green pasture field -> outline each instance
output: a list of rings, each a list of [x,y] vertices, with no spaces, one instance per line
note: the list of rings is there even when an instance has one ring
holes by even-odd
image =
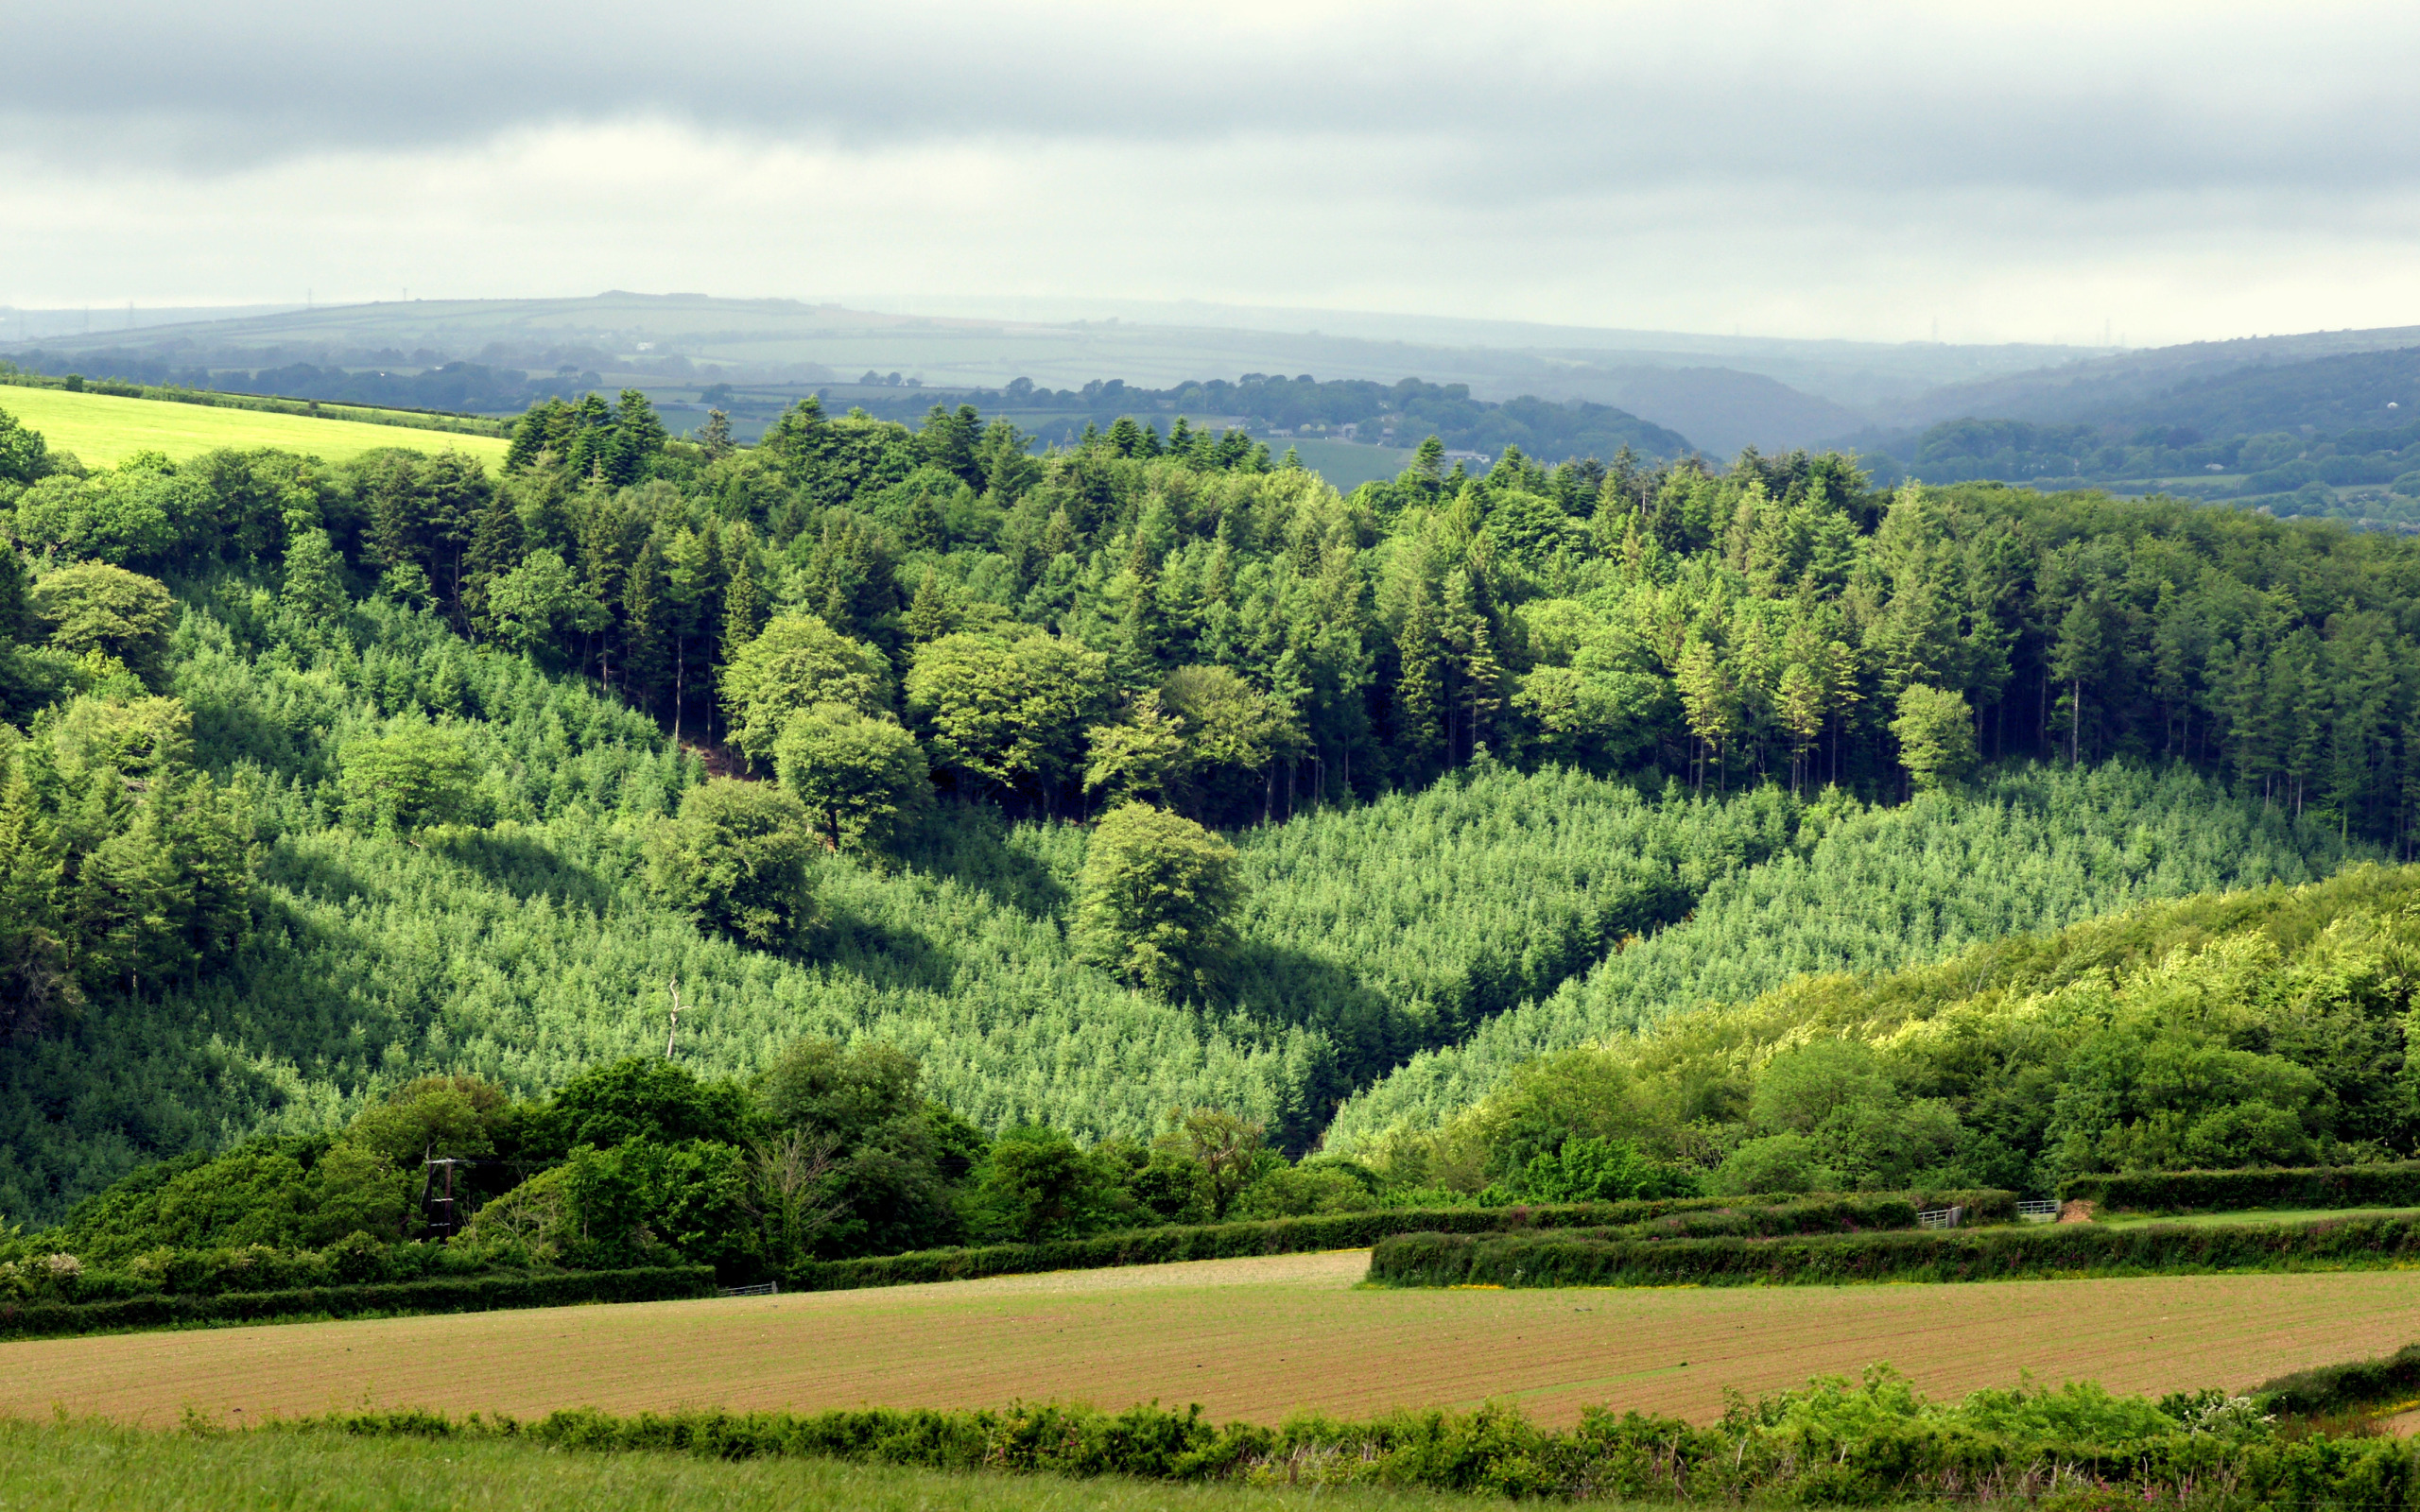
[[[1347,492],[1363,482],[1392,479],[1410,464],[1416,453],[1409,449],[1381,447],[1340,440],[1306,438],[1265,438],[1273,457],[1281,457],[1290,444],[1304,466],[1322,474],[1335,489]]]
[[[523,1443],[365,1439],[320,1432],[187,1434],[129,1429],[95,1423],[0,1420],[0,1512],[37,1508],[177,1508],[183,1512],[921,1512],[943,1508],[1001,1512],[1273,1512],[1317,1507],[1341,1512],[1426,1512],[1504,1504],[1501,1501],[1411,1491],[1179,1486],[1113,1477],[1081,1481],[1041,1475],[976,1475],[806,1459],[731,1463],[670,1453],[572,1453]]]
[[[53,450],[72,453],[88,465],[113,465],[140,451],[158,451],[178,461],[220,448],[281,447],[337,462],[378,449],[401,447],[435,453],[452,447],[495,467],[501,464],[509,444],[504,438],[395,425],[43,388],[0,386],[0,409],[43,436]]]

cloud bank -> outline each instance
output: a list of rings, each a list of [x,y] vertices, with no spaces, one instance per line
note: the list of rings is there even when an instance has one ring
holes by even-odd
[[[1225,300],[1627,326],[1903,339],[2158,340],[2420,320],[2410,260],[2420,244],[2420,97],[2401,77],[2420,49],[2420,13],[2408,7],[1753,5],[1229,6],[1187,15],[1098,5],[732,7],[691,13],[607,3],[348,8],[235,1],[217,8],[101,3],[13,15],[6,26],[19,69],[0,112],[0,303],[144,302],[584,293],[607,286],[811,297],[836,290]]]

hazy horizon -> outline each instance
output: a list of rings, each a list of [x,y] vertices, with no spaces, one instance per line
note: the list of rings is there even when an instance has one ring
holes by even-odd
[[[1134,26],[1132,12],[1097,4],[959,9],[921,4],[822,14],[760,6],[677,27],[640,7],[433,3],[407,12],[341,13],[283,0],[200,11],[154,0],[123,0],[13,18],[17,55],[43,60],[0,103],[0,215],[9,227],[0,304],[27,309],[574,296],[614,287],[804,298],[841,288],[887,299],[1184,301],[1771,338],[2136,346],[2420,321],[2410,256],[2420,242],[2420,168],[2401,147],[2420,109],[2400,77],[2420,38],[2420,11],[2369,3],[2300,8],[2043,5],[1988,15],[1890,5],[1584,6],[1531,0],[1491,9],[1240,5]]]

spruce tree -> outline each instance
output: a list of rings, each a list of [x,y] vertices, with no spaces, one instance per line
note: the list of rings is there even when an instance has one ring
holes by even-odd
[[[1443,681],[1444,648],[1436,611],[1425,586],[1418,591],[1396,639],[1399,668],[1395,690],[1395,747],[1407,768],[1424,775],[1443,744]]]
[[[494,490],[478,515],[464,558],[463,604],[473,628],[482,636],[493,633],[486,610],[486,593],[494,580],[517,566],[525,554],[526,544],[518,508],[508,491],[500,488]]]
[[[909,640],[916,644],[927,644],[950,633],[954,627],[954,617],[935,567],[926,565],[908,614],[906,627]]]
[[[657,541],[650,537],[629,572],[622,599],[623,624],[623,660],[622,679],[627,695],[643,707],[653,707],[668,683],[673,659],[674,627],[664,554]]]

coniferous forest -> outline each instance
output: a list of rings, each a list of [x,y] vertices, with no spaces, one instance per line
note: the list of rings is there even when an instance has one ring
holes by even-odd
[[[1974,485],[1876,490],[1848,455],[1500,460],[1469,476],[1432,440],[1400,477],[1346,494],[1240,434],[1118,422],[1050,450],[967,406],[907,425],[798,404],[749,449],[717,426],[675,439],[636,391],[533,406],[497,474],[457,454],[390,450],[338,466],[268,450],[89,469],[5,420],[0,428],[0,1208],[8,1223],[45,1223],[148,1162],[241,1146],[288,1208],[279,1243],[325,1242],[397,1182],[446,1137],[587,1176],[617,1141],[669,1151],[631,1190],[709,1180],[713,1157],[788,1137],[791,1167],[854,1194],[819,1253],[1225,1211],[1301,1158],[1262,1206],[1571,1193],[1523,1162],[1599,1160],[1612,1138],[1666,1176],[1572,1188],[1596,1196],[1701,1183],[2034,1185],[2130,1162],[2412,1154],[2420,1125],[2337,1120],[2321,1064],[2352,1041],[2401,1064],[2397,987],[2296,1040],[2221,1033],[2243,1113],[2205,1136],[2131,1134],[2120,1090],[2101,1124],[1984,1118],[1894,1062],[1793,1067],[1868,1118],[1862,1143],[1722,1105],[1654,1119],[1572,1116],[1470,1149],[1574,1052],[1822,972],[1889,973],[2193,892],[2317,883],[2354,862],[2408,860],[2420,813],[2420,543],[2208,506]],[[1100,1190],[1080,1204],[1034,1197],[1039,1149]],[[629,1059],[669,1048],[682,1087],[631,1092]]]

